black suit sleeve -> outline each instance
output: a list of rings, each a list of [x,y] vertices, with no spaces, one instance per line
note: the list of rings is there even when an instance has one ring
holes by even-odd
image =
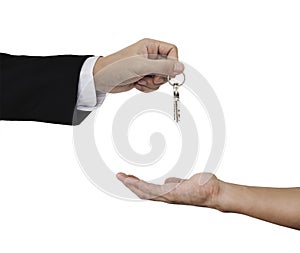
[[[78,85],[81,68],[84,62],[89,56],[78,56],[70,55],[41,57],[39,56],[16,56],[0,53],[0,120],[37,121],[70,125],[82,121],[87,115],[86,113],[77,111],[76,108]]]

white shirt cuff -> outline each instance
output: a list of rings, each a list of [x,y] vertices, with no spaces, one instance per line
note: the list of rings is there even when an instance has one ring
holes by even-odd
[[[94,66],[96,62],[99,57],[89,57],[84,63],[81,69],[79,82],[78,87],[78,91],[77,108],[78,110],[87,111],[92,111],[96,109],[100,106],[101,106],[105,99],[106,95],[106,93],[96,91],[94,80],[93,72]]]

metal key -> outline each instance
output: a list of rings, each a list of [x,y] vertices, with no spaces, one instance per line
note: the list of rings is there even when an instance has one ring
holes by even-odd
[[[181,83],[175,82],[177,83],[173,83],[170,81],[170,77],[168,77],[168,80],[169,84],[173,86],[173,96],[174,116],[174,120],[178,123],[180,120],[180,101],[179,92],[178,90],[181,85],[185,82],[185,76],[183,72],[183,81]]]
[[[179,87],[178,83],[174,83],[173,87],[174,103],[174,120],[178,123],[180,120],[180,100],[179,93],[178,89]]]

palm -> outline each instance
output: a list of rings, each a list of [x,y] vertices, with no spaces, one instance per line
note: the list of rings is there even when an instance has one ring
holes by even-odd
[[[213,204],[214,198],[219,192],[219,180],[213,174],[207,173],[202,173],[196,174],[189,179],[172,178],[168,178],[163,185],[157,185],[145,182],[133,176],[129,176],[122,173],[119,173],[117,176],[124,184],[127,187],[136,194],[140,198],[176,204],[181,204],[201,206],[209,206]]]

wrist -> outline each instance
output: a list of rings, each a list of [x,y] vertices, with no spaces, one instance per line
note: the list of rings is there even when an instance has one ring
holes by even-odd
[[[105,67],[105,57],[102,56],[98,57],[98,58],[94,66],[93,71],[93,76],[95,77],[98,72],[103,68]]]
[[[221,181],[219,181],[219,191],[217,196],[215,199],[214,208],[222,212],[236,212],[240,213],[243,212],[243,204],[248,202],[244,200],[247,198],[247,186],[238,185],[225,182]]]
[[[218,179],[218,186],[216,191],[212,192],[211,201],[211,203],[209,207],[223,212],[225,208],[225,202],[226,198],[225,198],[228,186],[227,187],[227,183]]]
[[[225,194],[224,192],[226,189],[227,183],[222,181],[215,177],[215,179],[211,180],[205,184],[206,188],[207,195],[208,197],[205,202],[200,205],[203,206],[210,208],[215,209],[216,209],[221,211],[224,207],[224,198]]]
[[[103,57],[105,56],[100,56],[97,61],[94,67],[93,71],[94,77],[103,69],[107,66],[113,64],[111,63],[117,62],[121,60],[117,53]]]

